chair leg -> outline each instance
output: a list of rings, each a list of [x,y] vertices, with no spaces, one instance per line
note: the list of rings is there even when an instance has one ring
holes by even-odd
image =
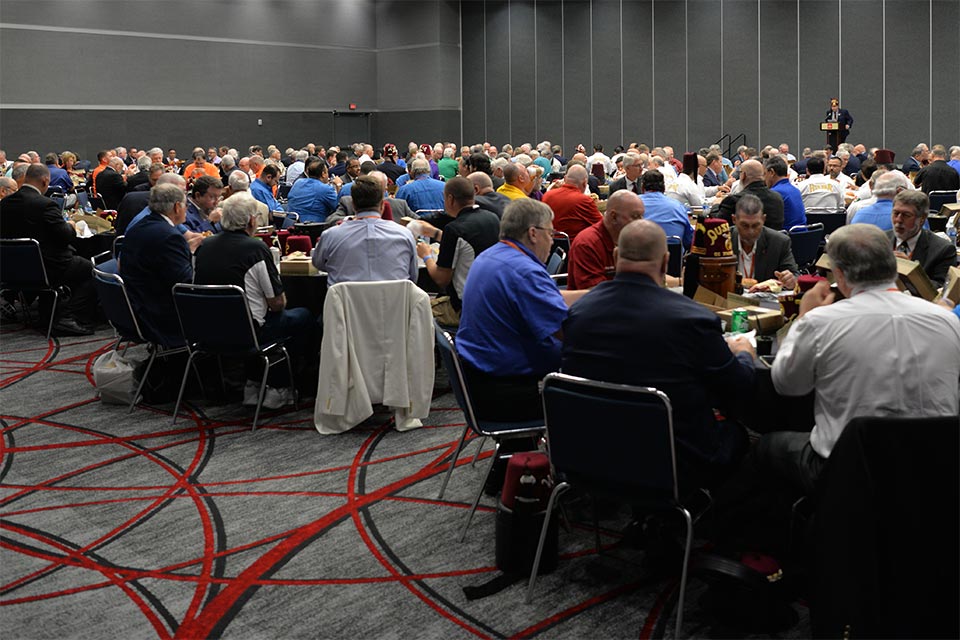
[[[24,320],[24,324],[29,327],[32,323],[32,322],[25,296],[22,290],[17,294],[21,304],[21,309],[23,314]],[[38,296],[39,299],[39,293]]]
[[[526,604],[531,604],[533,593],[541,559],[542,553],[549,527],[551,517],[555,503],[559,500],[560,495],[568,489],[570,485],[565,482],[561,482],[554,487],[549,498],[544,520],[539,537],[538,544],[529,580],[525,601]]]
[[[54,290],[53,293],[54,298],[53,303],[51,306],[50,318],[48,322],[48,330],[45,338],[49,341],[52,333],[52,326],[54,322],[54,318],[56,317],[57,306],[59,299],[58,292]]]
[[[293,391],[292,396],[292,401],[294,408],[299,404],[299,394],[293,373],[292,364],[289,354],[285,346],[281,344],[280,348],[283,353],[288,373],[290,384]]]
[[[264,363],[264,369],[256,407],[252,427],[252,431],[256,430],[257,423],[265,394],[266,384],[270,366],[269,359],[266,355],[263,355]]]
[[[444,493],[457,461],[463,447],[466,436],[469,430],[469,425],[465,424],[458,443],[456,451],[454,453],[448,469],[444,476],[437,500],[443,499]]]
[[[468,528],[479,503],[481,497],[487,480],[498,457],[500,446],[500,441],[495,441],[496,443],[494,452],[488,464],[482,480],[479,484],[477,492],[471,508],[464,522],[459,538],[459,542],[463,543]]]
[[[601,542],[599,530],[599,522],[596,496],[591,495],[591,507],[593,522],[595,537],[595,541],[596,551],[598,555],[601,553]]]
[[[476,463],[483,448],[486,440],[486,436],[481,436],[483,437],[478,438],[478,445],[475,454],[471,463],[471,467],[475,467]]]
[[[128,409],[128,414],[133,412],[142,392],[142,389],[149,375],[157,355],[157,349],[154,345],[149,345],[150,355],[147,365],[135,392]]]
[[[222,356],[219,354],[217,354],[217,359],[218,371],[220,379],[221,392],[222,396],[226,396],[226,389],[223,369],[222,364]]]
[[[677,618],[674,633],[674,638],[679,638],[682,629],[686,587],[689,561],[691,553],[693,537],[693,523],[691,515],[687,509],[683,508],[678,508],[684,517],[686,525],[686,536],[678,599],[677,606]]]
[[[189,374],[195,353],[196,352],[191,351],[188,356],[188,360],[185,367],[178,395],[173,414],[172,424],[175,424],[178,416],[180,406]]]

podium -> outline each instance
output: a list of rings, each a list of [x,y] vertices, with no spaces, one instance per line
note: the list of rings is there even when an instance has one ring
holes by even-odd
[[[828,122],[830,121],[820,123],[820,130],[827,132],[827,143],[836,151],[840,143],[841,134],[839,122]]]

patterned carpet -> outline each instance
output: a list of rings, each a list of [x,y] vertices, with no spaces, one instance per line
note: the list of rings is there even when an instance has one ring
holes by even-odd
[[[7,322],[0,336],[0,412],[3,438],[0,469],[0,634],[4,638],[226,638],[481,637],[612,638],[673,636],[676,579],[655,582],[638,567],[643,552],[619,548],[599,556],[593,552],[593,531],[580,524],[560,533],[561,561],[557,571],[540,579],[533,604],[523,604],[524,586],[518,583],[490,597],[468,601],[461,588],[484,583],[499,574],[494,562],[494,502],[485,497],[463,544],[455,540],[484,465],[469,465],[477,445],[470,444],[441,502],[435,498],[464,420],[440,374],[432,412],[423,429],[398,434],[387,411],[380,412],[355,430],[339,436],[320,436],[312,426],[312,404],[269,413],[256,433],[248,429],[252,413],[235,402],[211,406],[202,401],[188,405],[189,415],[170,426],[171,405],[139,408],[128,415],[125,407],[100,403],[90,373],[95,357],[111,348],[111,333],[47,341],[36,331]],[[696,606],[705,585],[694,579],[688,590],[684,637],[721,636]],[[782,637],[809,636],[806,609],[796,606],[802,622]],[[617,534],[604,532],[604,543],[614,543]]]

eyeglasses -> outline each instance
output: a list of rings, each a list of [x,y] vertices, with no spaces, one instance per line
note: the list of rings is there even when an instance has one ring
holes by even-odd
[[[554,228],[549,228],[541,227],[533,224],[533,228],[546,231],[552,234],[555,232]]]

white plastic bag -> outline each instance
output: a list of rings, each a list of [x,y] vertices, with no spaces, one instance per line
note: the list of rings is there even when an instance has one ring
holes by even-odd
[[[121,356],[116,350],[101,354],[94,362],[92,370],[95,384],[102,402],[112,404],[129,404],[135,391],[134,363]]]

